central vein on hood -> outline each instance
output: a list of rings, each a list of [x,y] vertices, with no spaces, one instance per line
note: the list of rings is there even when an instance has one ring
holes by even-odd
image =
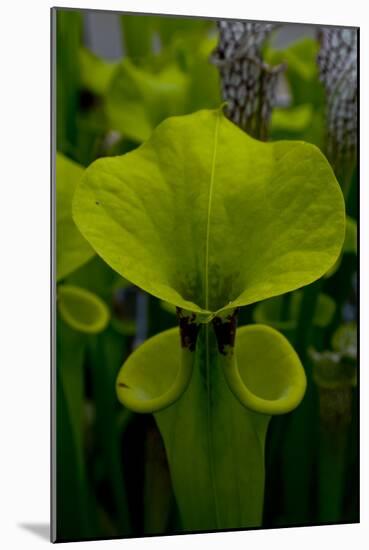
[[[210,179],[209,194],[208,203],[206,232],[205,251],[204,276],[204,285],[205,309],[208,310],[209,308],[209,249],[210,227],[210,223],[212,202],[214,185],[217,148],[220,119],[221,118],[221,114],[220,110],[216,118],[214,137],[214,141],[212,162]]]

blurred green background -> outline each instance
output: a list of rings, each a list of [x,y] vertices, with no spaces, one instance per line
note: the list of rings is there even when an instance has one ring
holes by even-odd
[[[178,323],[171,307],[128,283],[109,268],[80,236],[71,219],[71,197],[85,167],[99,157],[123,154],[138,147],[165,117],[219,106],[222,100],[218,69],[208,60],[218,41],[216,22],[202,19],[130,15],[58,9],[56,13],[56,151],[57,295],[57,535],[59,541],[179,533],[181,529],[162,440],[152,415],[137,415],[121,407],[115,395],[115,381],[119,368],[132,350],[149,337]],[[308,376],[308,391],[299,409],[287,415],[273,418],[268,432],[266,452],[266,484],[263,528],[358,521],[358,412],[356,332],[357,310],[357,171],[356,167],[346,191],[347,229],[344,251],[334,270],[319,281],[299,291],[241,309],[239,325],[262,322],[280,329],[297,349]],[[277,105],[272,114],[269,139],[297,139],[314,143],[325,152],[325,92],[319,80],[316,59],[319,47],[314,26],[282,25],[264,47],[264,57],[270,64],[288,63],[278,87]]]

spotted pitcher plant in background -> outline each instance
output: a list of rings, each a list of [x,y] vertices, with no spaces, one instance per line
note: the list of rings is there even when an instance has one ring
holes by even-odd
[[[219,38],[218,45],[212,56],[213,63],[218,67],[220,72],[223,98],[227,103],[226,112],[228,117],[248,133],[256,138],[266,140],[271,115],[274,104],[279,76],[284,69],[284,64],[272,66],[262,60],[261,47],[270,34],[279,25],[266,23],[231,21],[222,20],[218,22]]]
[[[347,195],[356,161],[357,139],[357,29],[324,28],[319,31],[320,50],[317,61],[319,68],[320,78],[325,88],[326,96],[327,137],[326,144],[327,154],[345,194]]]
[[[178,326],[152,337],[136,349],[124,363],[117,380],[117,396],[126,407],[141,413],[153,412],[164,442],[183,530],[208,530],[261,525],[264,487],[264,443],[270,417],[292,411],[303,398],[306,385],[304,370],[296,353],[286,338],[274,328],[258,324],[236,328],[238,308],[306,286],[325,274],[338,258],[344,238],[345,218],[343,196],[329,163],[316,147],[302,142],[285,141],[266,143],[251,138],[218,109],[165,119],[139,148],[122,156],[99,159],[90,165],[76,191],[73,204],[74,219],[82,234],[96,252],[118,273],[142,289],[177,308]]]

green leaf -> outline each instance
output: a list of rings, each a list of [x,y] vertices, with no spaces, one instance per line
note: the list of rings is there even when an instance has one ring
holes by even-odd
[[[161,301],[160,304],[161,308],[168,313],[173,314],[171,315],[176,315],[176,307],[172,304],[168,302],[164,301]]]
[[[286,320],[282,320],[283,298],[282,296],[273,297],[257,305],[253,313],[254,320],[258,323],[264,323],[280,330],[293,330],[296,328],[302,299],[302,291],[297,291],[292,294],[289,315]],[[328,295],[321,293],[318,298],[317,307],[314,314],[313,324],[319,327],[323,328],[329,325],[333,318],[336,308],[334,300]]]
[[[181,32],[174,34],[172,44],[157,55],[146,59],[146,63],[141,62],[138,67],[129,59],[124,59],[115,74],[107,91],[105,105],[109,126],[128,138],[138,141],[147,139],[157,124],[169,116],[186,114],[202,108],[217,108],[221,102],[218,70],[209,60],[210,54],[215,46],[216,40],[198,33],[192,34]]]
[[[209,321],[217,313],[290,291],[310,283],[323,275],[338,257],[344,238],[344,203],[341,191],[328,162],[315,146],[299,142],[262,143],[251,138],[217,111],[199,111],[187,116],[170,118],[161,124],[146,143],[134,151],[120,157],[100,159],[88,168],[74,198],[74,218],[81,232],[99,254],[114,270],[148,292],[175,305],[200,314],[203,321]]]
[[[97,95],[104,95],[107,91],[111,80],[118,65],[118,62],[110,62],[97,56],[87,48],[82,47],[79,51],[79,58],[81,74],[80,73],[81,85]]]
[[[116,71],[106,96],[106,111],[111,128],[120,132],[125,136],[140,142],[148,138],[157,124],[167,117],[178,113],[183,114],[188,86],[188,78],[173,64],[166,67],[158,73],[153,73],[143,68],[135,67],[129,58],[125,58]]]
[[[110,315],[109,310],[105,303],[95,294],[85,289],[69,285],[59,285],[58,290],[58,308],[61,316],[66,323],[77,331],[94,334],[100,332],[105,329],[109,321]]]
[[[261,523],[264,483],[264,445],[269,416],[258,412],[273,408],[278,413],[287,412],[301,401],[305,387],[305,376],[298,357],[289,343],[281,334],[268,327],[252,325],[240,328],[237,333],[236,348],[240,391],[248,392],[249,410],[241,405],[227,385],[223,372],[222,357],[218,350],[213,332],[207,324],[201,328],[191,381],[181,397],[173,404],[155,415],[166,449],[175,494],[184,530],[201,530],[257,526]],[[117,380],[118,396],[123,403],[142,411],[145,404],[159,399],[168,392],[180,373],[181,357],[178,329],[171,329],[151,338],[133,352],[122,367]]]
[[[271,130],[274,134],[282,132],[291,134],[291,137],[304,131],[311,122],[313,113],[311,105],[307,104],[291,108],[277,108],[273,110],[271,121]]]
[[[83,174],[84,170],[81,166],[67,158],[63,155],[57,152],[56,159],[56,246],[57,278],[58,282],[81,266],[94,256],[94,251],[80,233],[75,224],[72,218],[72,200],[75,189]]]

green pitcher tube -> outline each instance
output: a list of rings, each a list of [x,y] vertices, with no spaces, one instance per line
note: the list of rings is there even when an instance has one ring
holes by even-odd
[[[264,489],[264,448],[267,429],[271,415],[290,411],[303,397],[306,383],[303,369],[296,354],[286,339],[274,329],[261,325],[252,325],[238,329],[236,344],[236,312],[231,312],[225,319],[214,318],[212,324],[196,325],[195,316],[179,314],[180,330],[172,329],[151,338],[129,357],[119,373],[117,384],[118,397],[124,405],[140,412],[149,412],[150,406],[159,407],[153,411],[165,445],[174,490],[183,528],[189,530],[207,530],[261,526]]]

